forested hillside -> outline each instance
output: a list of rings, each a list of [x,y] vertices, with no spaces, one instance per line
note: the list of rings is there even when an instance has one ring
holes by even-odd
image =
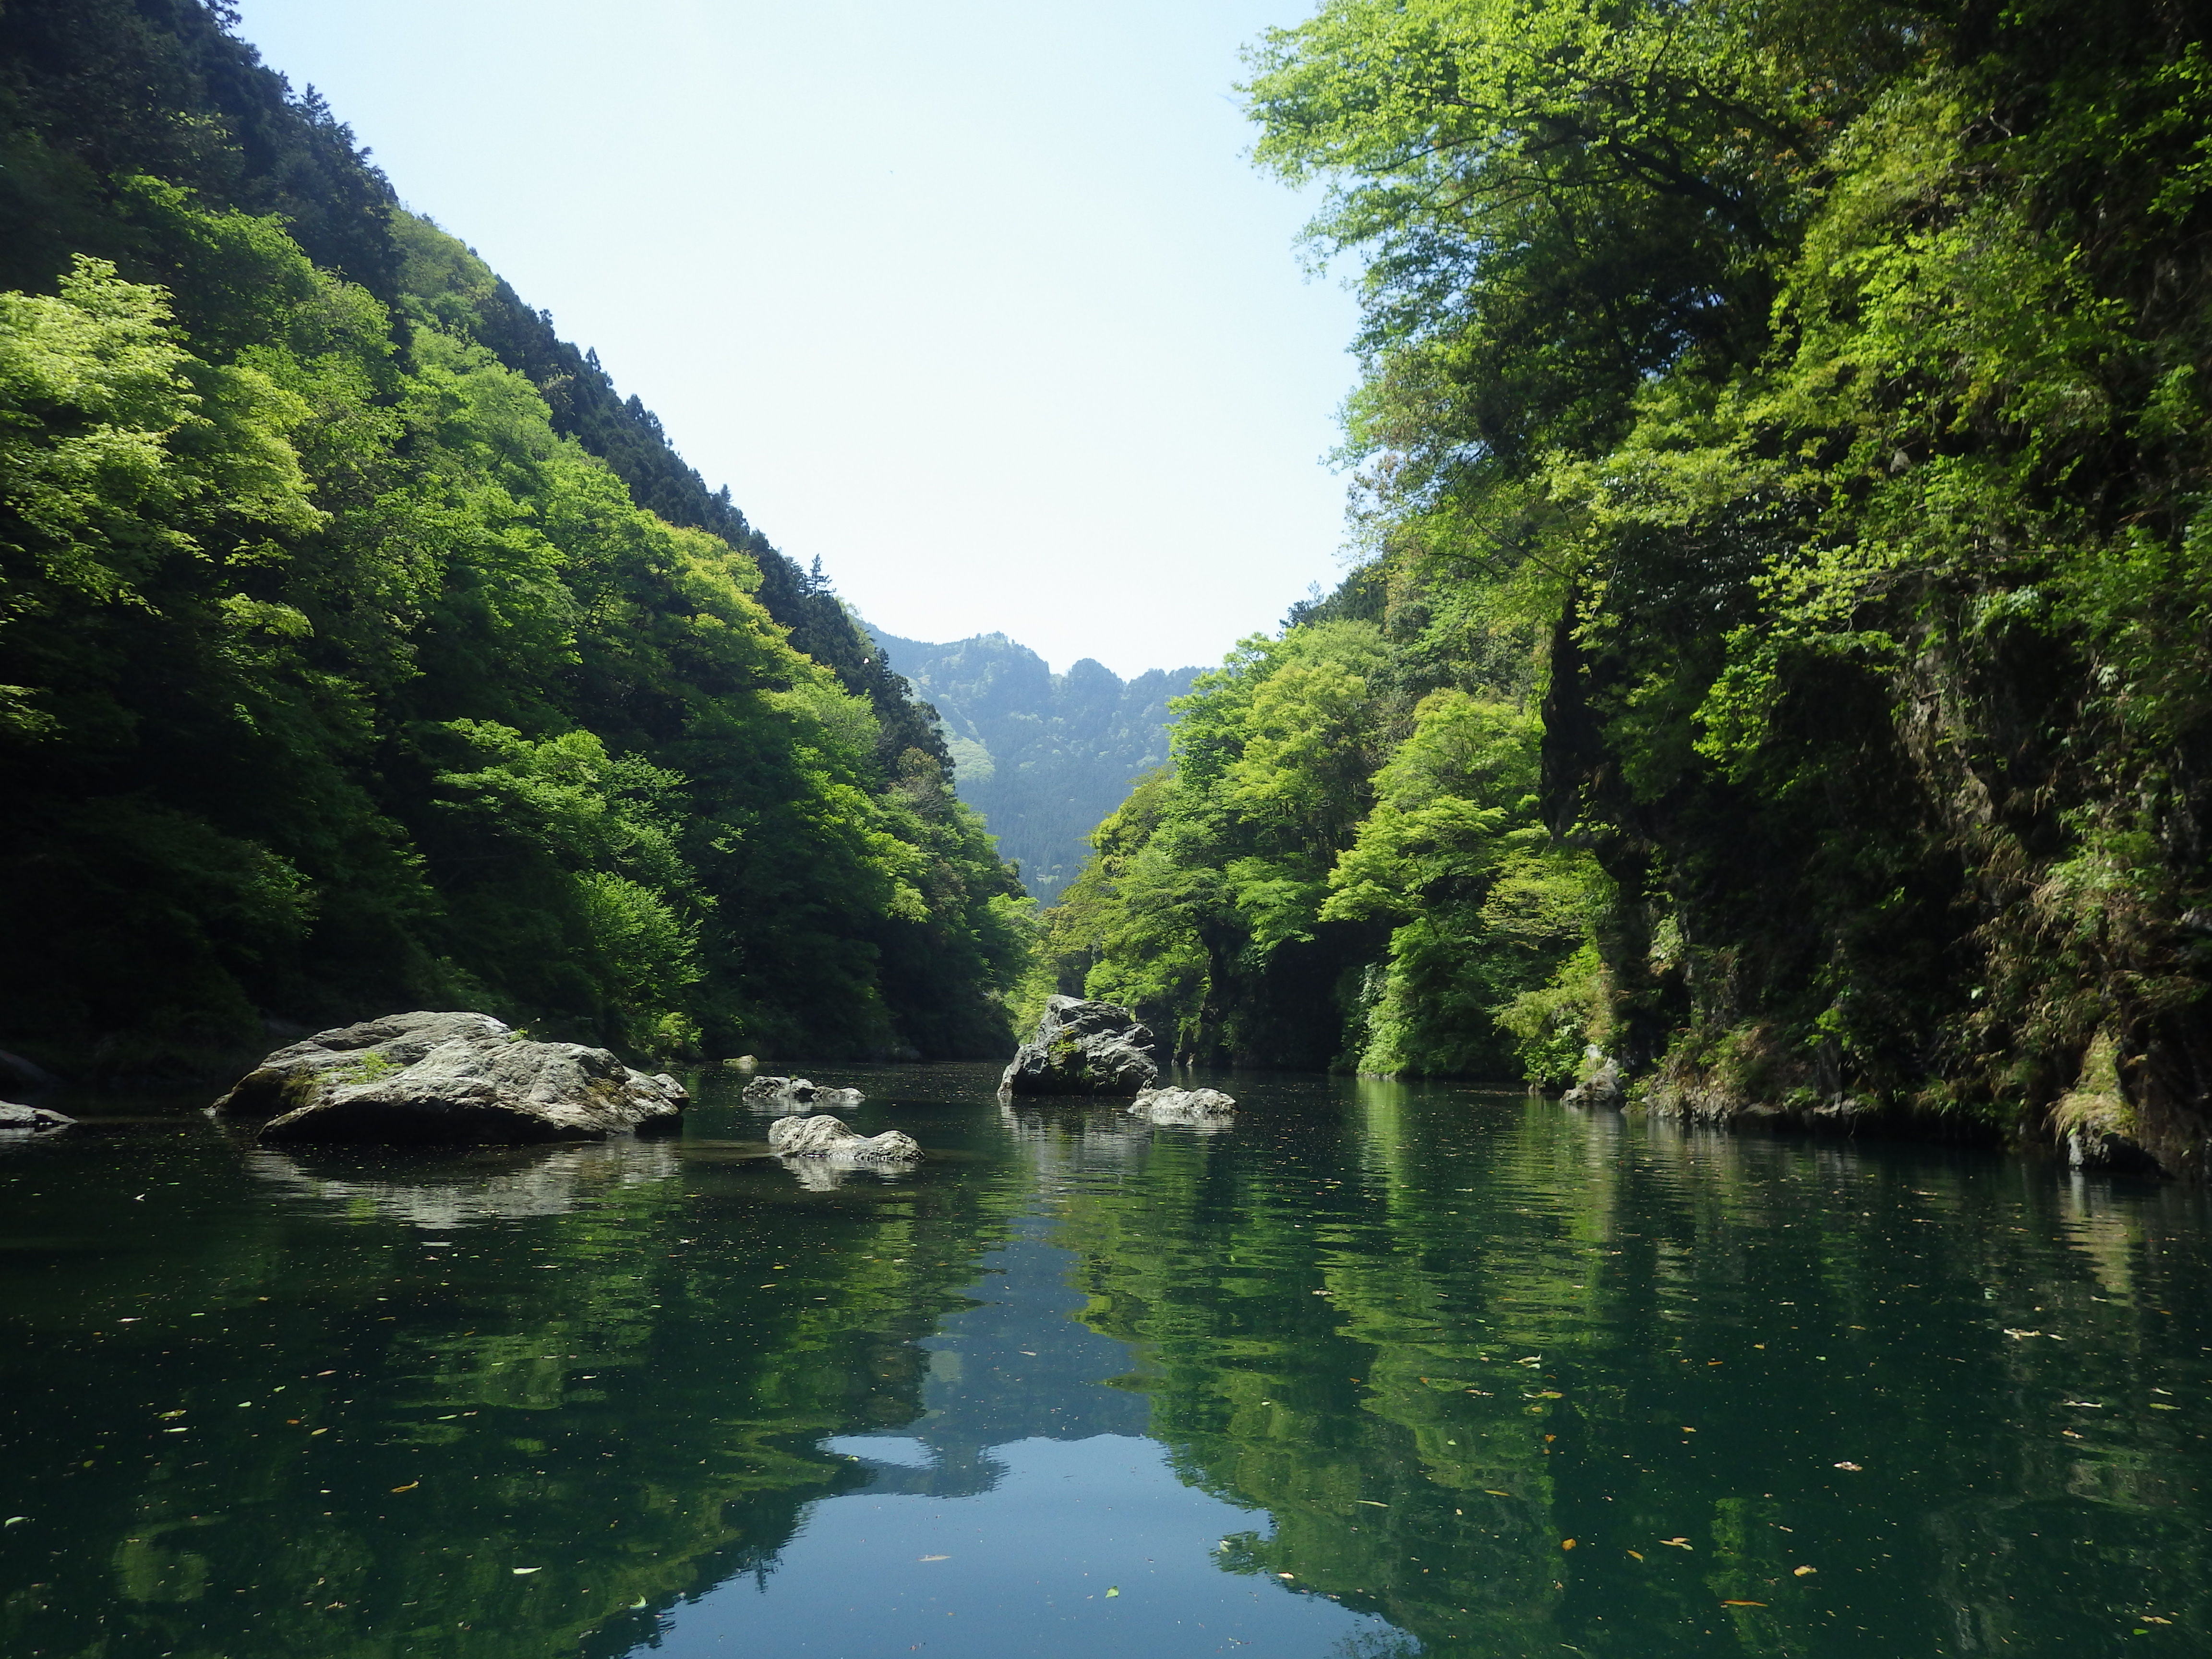
[[[870,630],[893,668],[940,714],[961,799],[981,812],[1003,854],[1016,864],[1029,893],[1048,902],[1064,890],[1088,854],[1087,835],[1121,800],[1133,781],[1166,763],[1171,700],[1189,690],[1197,669],[1152,670],[1126,682],[1092,659],[1079,659],[1065,674],[1054,674],[1041,656],[1001,634],[984,635],[948,644],[923,643]]]
[[[951,783],[935,726],[837,604],[677,457],[652,415],[444,230],[406,213],[331,112],[259,65],[227,9],[185,0],[9,0],[0,21],[0,1042],[63,1066],[141,1072],[199,1066],[277,1020],[313,1024],[424,1003],[467,1004],[642,1053],[979,1054],[1006,1041],[1003,993],[1026,961],[1025,900]]]
[[[1263,166],[1329,191],[1312,251],[1356,259],[1364,296],[1364,381],[1347,408],[1369,562],[1346,590],[1279,640],[1250,641],[1201,686],[1179,730],[1174,775],[1142,789],[1102,830],[1100,857],[1054,917],[1062,981],[1135,997],[1194,1054],[1433,1072],[1492,1073],[1510,1052],[1546,1083],[1619,1066],[1632,1097],[1662,1109],[1725,1116],[1753,1104],[1893,1115],[1949,1132],[2069,1139],[2087,1159],[2148,1155],[2179,1171],[2204,1158],[2212,1048],[2208,459],[2212,76],[2201,9],[2174,3],[1595,3],[1568,0],[1335,0],[1256,49],[1247,89]]]

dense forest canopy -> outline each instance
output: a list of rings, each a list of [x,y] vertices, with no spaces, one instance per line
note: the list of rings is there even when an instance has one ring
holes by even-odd
[[[787,560],[673,453],[654,418],[449,234],[404,210],[331,112],[260,65],[226,9],[182,0],[12,0],[0,13],[0,1040],[52,1062],[137,1071],[200,1066],[276,1020],[318,1023],[422,1003],[463,1002],[644,1053],[995,1053],[1007,1036],[1004,994],[1027,960],[1027,900],[951,785],[938,729],[820,580]]]
[[[2212,1065],[2212,904],[2206,384],[2212,81],[2201,9],[2177,3],[1889,3],[1883,0],[1334,0],[1255,48],[1247,90],[1262,166],[1328,191],[1312,251],[1358,261],[1364,376],[1346,411],[1364,563],[1341,593],[1202,682],[1180,726],[1176,768],[1121,809],[1054,927],[1061,981],[1136,997],[1192,1054],[1446,1073],[1497,1072],[1511,1053],[1540,1081],[1610,1080],[1656,1108],[1724,1116],[1757,1101],[2066,1139],[2089,1158],[2143,1148],[2172,1170],[2203,1157]]]
[[[1058,675],[1035,652],[1000,634],[987,634],[946,644],[921,642],[871,630],[893,667],[939,714],[960,798],[982,813],[1004,855],[1015,864],[1030,896],[1048,903],[1063,891],[1085,861],[1088,834],[1121,801],[1133,781],[1165,763],[1171,700],[1189,690],[1197,669],[1150,670],[1126,682],[1094,659],[1081,659]]]

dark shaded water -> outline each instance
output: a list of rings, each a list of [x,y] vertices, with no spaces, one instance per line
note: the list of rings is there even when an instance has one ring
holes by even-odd
[[[1152,1129],[1103,1106],[1000,1109],[988,1067],[829,1070],[870,1091],[861,1127],[902,1127],[939,1154],[909,1177],[809,1186],[756,1152],[765,1123],[715,1082],[680,1141],[436,1157],[262,1152],[194,1119],[116,1121],[0,1152],[0,1652],[89,1659],[667,1654],[1179,1656],[1865,1655],[2202,1653],[2212,1611],[2208,1210],[2201,1197],[1976,1153],[1698,1135],[1454,1088],[1242,1076],[1235,1130]]]

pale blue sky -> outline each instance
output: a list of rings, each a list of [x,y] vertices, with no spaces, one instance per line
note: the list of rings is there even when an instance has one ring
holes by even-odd
[[[1322,463],[1352,372],[1353,302],[1335,279],[1307,280],[1293,244],[1309,205],[1250,168],[1237,97],[1240,45],[1308,11],[1307,0],[244,0],[242,33],[297,85],[315,83],[390,174],[403,200],[459,234],[660,415],[680,452],[801,563],[819,556],[842,593],[888,631],[937,641],[1003,629],[1061,666],[1089,654],[1121,672],[1216,660],[1238,635],[1271,626],[1310,583],[1339,578],[1345,481]]]

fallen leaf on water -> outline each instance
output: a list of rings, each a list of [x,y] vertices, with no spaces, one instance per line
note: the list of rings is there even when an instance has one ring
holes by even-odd
[[[1121,1594],[1117,1587],[1109,1587],[1104,1594],[1107,1598],[1118,1597]]]
[[[1793,1576],[1800,1577],[1809,1576],[1816,1573],[1817,1569],[1809,1565],[1799,1565],[1793,1570]]]
[[[1646,1559],[1641,1553],[1629,1548],[1626,1553],[1640,1562]]]
[[[1563,1551],[1570,1551],[1576,1547],[1577,1540],[1571,1537],[1562,1540],[1560,1547]]]
[[[514,1576],[528,1576],[540,1571],[544,1569],[538,1567],[519,1568],[510,1570]]]
[[[404,1492],[416,1489],[421,1484],[419,1480],[390,1489],[394,1493]]]

